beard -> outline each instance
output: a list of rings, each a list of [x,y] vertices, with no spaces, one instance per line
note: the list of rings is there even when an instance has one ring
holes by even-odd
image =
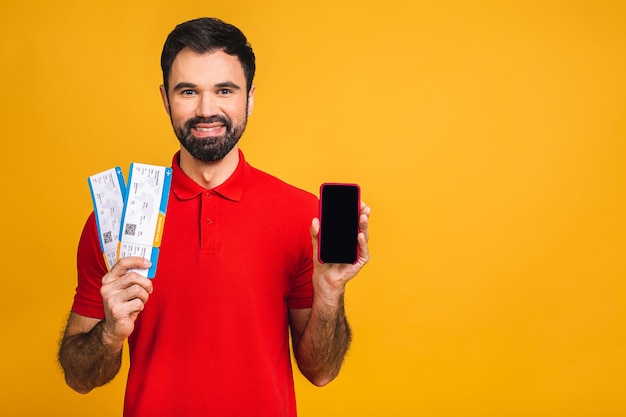
[[[216,115],[208,118],[196,117],[189,119],[181,126],[175,126],[172,121],[175,134],[183,147],[196,159],[206,162],[211,162],[220,160],[226,156],[235,146],[243,134],[247,123],[247,111],[246,117],[241,124],[234,125],[231,119],[224,115]],[[212,123],[222,123],[227,130],[223,135],[209,138],[199,138],[195,137],[192,131],[193,126],[200,124],[209,124]]]

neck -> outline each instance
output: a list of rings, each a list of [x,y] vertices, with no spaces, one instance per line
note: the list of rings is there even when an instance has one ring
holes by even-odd
[[[207,189],[211,189],[220,185],[226,181],[230,177],[237,167],[239,162],[239,157],[238,148],[236,145],[222,160],[207,162],[199,160],[190,155],[185,149],[181,147],[180,156],[180,166],[183,172],[198,184]]]

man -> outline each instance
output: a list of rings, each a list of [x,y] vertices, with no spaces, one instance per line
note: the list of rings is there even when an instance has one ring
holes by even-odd
[[[244,35],[236,28],[217,19],[201,18],[178,25],[167,38],[162,54],[163,83],[160,94],[181,147],[172,160],[173,177],[157,272],[153,281],[132,271],[149,266],[149,262],[139,257],[122,258],[108,273],[100,251],[94,215],[89,216],[80,240],[78,252],[78,287],[58,356],[68,385],[82,394],[110,381],[120,370],[123,343],[128,339],[131,361],[124,406],[124,416],[296,416],[296,409],[289,346],[290,332],[295,359],[302,374],[315,385],[324,386],[337,376],[352,337],[343,307],[345,285],[369,259],[367,240],[369,208],[362,203],[359,236],[360,258],[356,264],[320,264],[317,259],[318,218],[316,197],[249,166],[237,144],[253,109],[255,57]]]

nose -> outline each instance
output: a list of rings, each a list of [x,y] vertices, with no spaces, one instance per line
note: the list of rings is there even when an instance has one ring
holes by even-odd
[[[218,114],[218,108],[217,104],[216,99],[209,94],[202,94],[199,99],[198,104],[196,110],[196,116],[203,117],[207,118]]]

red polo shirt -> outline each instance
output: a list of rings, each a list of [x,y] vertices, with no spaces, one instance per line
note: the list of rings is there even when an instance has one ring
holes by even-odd
[[[135,330],[129,339],[131,362],[125,402],[125,417],[146,416],[296,416],[296,408],[289,348],[288,308],[310,308],[312,303],[312,251],[309,229],[311,219],[317,215],[318,203],[314,195],[291,186],[250,166],[240,151],[240,162],[235,172],[225,183],[211,190],[201,187],[183,173],[178,163],[178,154],[174,156],[172,184],[153,293],[136,322]],[[99,291],[102,277],[106,271],[99,246],[93,214],[85,226],[78,250],[78,285],[73,308],[77,314],[103,319],[104,314]]]

